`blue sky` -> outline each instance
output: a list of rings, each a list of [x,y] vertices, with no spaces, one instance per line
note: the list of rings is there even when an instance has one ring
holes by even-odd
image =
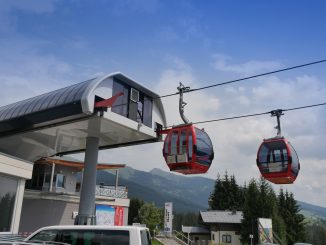
[[[194,88],[326,58],[325,1],[171,1],[147,0],[91,1],[61,0],[1,0],[0,8],[0,104],[4,105],[111,72],[120,71],[140,82],[160,94],[175,92],[180,81]],[[326,63],[189,94],[184,97],[187,102],[186,115],[193,121],[198,121],[267,111],[280,108],[288,108],[326,102]],[[319,107],[305,110],[287,112],[281,119],[284,136],[288,138],[297,150],[302,164],[301,173],[293,186],[285,186],[296,195],[297,199],[326,207],[326,184],[324,180],[326,168],[326,152],[324,148],[326,108]],[[273,136],[276,120],[267,116],[202,125],[211,136],[216,156],[213,164],[206,177],[213,178],[227,170],[242,183],[260,175],[255,164],[255,155],[261,140]],[[125,163],[134,168],[147,171],[156,168],[167,170],[161,154],[162,143],[101,152],[100,161]],[[169,125],[179,123],[177,98],[168,98],[163,100],[166,109]],[[151,155],[142,154],[149,148],[153,149]]]

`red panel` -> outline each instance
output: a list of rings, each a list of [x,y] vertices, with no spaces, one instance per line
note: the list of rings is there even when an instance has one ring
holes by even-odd
[[[194,162],[189,162],[185,163],[178,163],[168,164],[168,166],[170,169],[170,171],[172,171],[184,174],[202,174],[207,172],[209,168],[209,166],[207,166]]]
[[[119,206],[117,206],[116,208],[115,206],[115,210],[114,225],[117,226],[123,226],[124,210],[124,208]]]

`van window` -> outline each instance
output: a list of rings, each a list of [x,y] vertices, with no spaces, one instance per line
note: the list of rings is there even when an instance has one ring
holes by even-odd
[[[141,239],[141,245],[151,245],[151,238],[148,230],[142,230],[140,231]]]
[[[30,239],[30,241],[51,241],[67,243],[73,245],[129,245],[130,239],[129,231],[123,230],[43,230]]]

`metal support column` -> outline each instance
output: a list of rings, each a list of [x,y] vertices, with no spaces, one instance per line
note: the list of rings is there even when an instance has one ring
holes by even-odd
[[[49,192],[52,192],[53,190],[53,183],[54,177],[55,167],[55,163],[52,163],[51,174],[50,179]]]
[[[99,137],[87,137],[86,145],[85,160],[85,166],[83,174],[83,181],[80,196],[79,212],[75,220],[76,225],[96,225],[95,206],[95,197],[96,179],[97,163],[98,159],[99,143]]]
[[[115,183],[115,187],[116,191],[118,187],[118,183],[119,171],[120,170],[116,169]]]

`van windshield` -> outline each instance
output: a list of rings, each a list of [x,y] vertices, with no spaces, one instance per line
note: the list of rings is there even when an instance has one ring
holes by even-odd
[[[76,230],[70,229],[72,230],[45,230],[41,231],[28,240],[33,241],[49,241],[67,243],[73,245],[129,245],[130,236],[129,231],[123,230]]]

